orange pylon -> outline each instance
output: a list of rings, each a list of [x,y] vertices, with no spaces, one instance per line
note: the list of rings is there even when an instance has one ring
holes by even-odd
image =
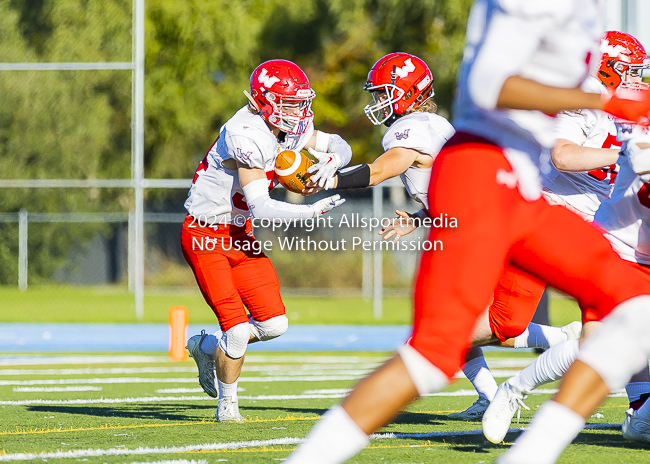
[[[169,356],[172,361],[185,361],[188,357],[188,353],[185,347],[187,343],[188,335],[188,321],[189,319],[187,307],[181,306],[172,306],[169,310]]]

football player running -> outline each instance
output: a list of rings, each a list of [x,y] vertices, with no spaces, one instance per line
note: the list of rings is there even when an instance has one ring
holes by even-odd
[[[650,163],[650,136],[647,129],[623,123],[618,125],[619,141],[624,143],[619,161],[620,169],[611,198],[605,199],[595,215],[595,220],[604,230],[613,247],[628,264],[630,268],[650,282]],[[647,334],[633,328],[637,324],[643,325],[650,316],[646,313],[635,319],[622,322],[615,311],[604,323],[602,329],[586,340],[577,356],[577,373],[590,376],[581,380],[581,390],[588,404],[579,408],[590,412],[605,396],[610,390],[620,388],[634,367],[646,363],[650,349],[647,345]],[[518,438],[513,446],[498,462],[503,464],[529,462],[530,453],[537,453],[554,438],[548,423],[550,411],[559,408],[553,403],[568,397],[565,385],[570,382],[569,390],[574,389],[579,382],[576,377],[571,375],[576,369],[572,368],[565,375],[565,380],[555,398],[544,405],[533,419],[528,430]],[[638,410],[628,409],[622,428],[623,436],[628,439],[650,444],[650,402],[646,401]],[[544,464],[555,462],[563,448],[570,443],[584,425],[584,413],[579,415],[574,412],[574,416],[568,415],[575,423],[571,431],[572,435],[560,439],[561,449],[554,444],[554,454],[544,453],[537,462]],[[645,350],[638,350],[644,337]],[[595,373],[589,372],[588,366],[594,366]],[[594,397],[602,397],[597,403]],[[591,388],[596,388],[597,392],[591,392]],[[606,364],[610,369],[604,370]]]
[[[433,75],[424,61],[413,55],[402,53],[392,53],[382,58],[373,65],[364,88],[373,95],[373,102],[366,106],[365,113],[374,125],[384,124],[388,128],[381,141],[385,152],[372,163],[353,166],[338,172],[329,185],[323,182],[325,188],[350,189],[367,187],[399,175],[410,197],[422,205],[422,209],[411,214],[399,210],[392,226],[381,230],[379,234],[395,241],[413,231],[428,214],[429,203],[427,193],[433,161],[444,144],[454,134],[454,129],[444,117],[435,114]],[[546,348],[579,336],[580,323],[572,324],[561,328],[534,324],[531,320],[544,289],[544,284],[513,269],[505,273],[497,286],[492,303],[476,327],[473,343],[477,345],[496,344],[508,347],[524,348],[529,347]],[[479,398],[468,410],[450,415],[450,418],[465,420],[480,420],[487,406],[497,390],[496,382],[490,373],[480,348],[473,348],[462,371],[479,392]]]
[[[561,172],[554,168],[544,176],[544,195],[551,204],[560,204],[582,216],[587,222],[592,222],[601,202],[608,199],[618,170],[616,163],[621,142],[616,139],[616,126],[612,117],[598,110],[581,110],[576,112],[567,112],[557,115],[558,122],[555,132],[558,138],[552,156],[553,163],[568,172]],[[499,388],[492,403],[485,414],[483,428],[486,438],[496,443],[501,442],[508,430],[511,420],[525,396],[534,389],[542,385],[559,379],[570,366],[578,354],[578,340],[572,340],[549,349],[516,376],[503,383]],[[595,92],[631,88],[640,86],[642,69],[649,67],[645,48],[633,37],[622,32],[610,31],[605,34],[600,47],[602,54],[597,76],[588,78],[583,85],[583,89]],[[647,364],[626,386],[631,411],[637,410],[650,395],[650,377]]]
[[[280,285],[274,268],[253,237],[251,218],[315,218],[344,202],[336,195],[305,205],[296,205],[272,199],[268,194],[275,184],[274,171],[275,159],[280,151],[309,149],[322,159],[316,166],[319,174],[326,179],[351,160],[351,148],[340,136],[314,130],[311,106],[315,94],[305,73],[294,63],[282,59],[264,62],[254,70],[250,79],[249,103],[223,125],[216,140],[197,169],[185,206],[188,213],[181,232],[181,246],[185,259],[193,271],[203,296],[217,317],[221,331],[214,335],[204,333],[191,337],[187,347],[198,366],[200,384],[208,395],[219,398],[216,416],[220,422],[239,422],[244,420],[238,410],[237,385],[248,343],[273,339],[287,331],[288,321],[280,294]],[[215,369],[219,389],[215,385]]]
[[[340,406],[333,407],[322,418],[286,463],[342,463],[369,443],[369,436],[418,396],[445,388],[464,361],[477,318],[483,313],[506,266],[512,264],[568,294],[576,297],[584,309],[583,321],[599,320],[609,313],[638,320],[639,313],[650,311],[650,285],[617,256],[605,238],[593,227],[563,207],[552,206],[542,199],[539,173],[544,149],[552,146],[553,113],[580,108],[600,109],[632,121],[650,121],[650,92],[642,91],[632,97],[619,96],[605,97],[578,89],[588,74],[591,56],[596,56],[601,33],[602,2],[595,0],[476,0],[468,18],[467,42],[456,95],[454,127],[457,131],[434,160],[428,197],[431,216],[445,213],[458,219],[458,229],[431,228],[429,240],[443,240],[444,252],[426,251],[422,257],[415,286],[413,334],[397,354],[359,383]],[[564,445],[561,437],[573,434],[576,423],[572,415],[582,417],[572,401],[556,403],[562,412],[551,424],[556,439],[539,455],[553,454]],[[638,334],[650,332],[650,318],[631,329],[633,343],[641,343]],[[636,345],[631,350],[636,359],[648,354]],[[642,366],[635,363],[632,370],[625,369],[624,382]],[[616,351],[618,361],[626,355]],[[618,366],[608,364],[605,371]]]

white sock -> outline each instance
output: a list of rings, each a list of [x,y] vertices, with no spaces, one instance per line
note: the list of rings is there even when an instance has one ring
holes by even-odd
[[[641,395],[650,393],[650,382],[630,382],[625,387],[630,404],[641,399]]]
[[[477,391],[479,395],[479,398],[484,398],[491,402],[498,388],[497,384],[489,369],[483,356],[480,356],[469,361],[462,367],[462,371]]]
[[[237,394],[238,378],[235,382],[228,384],[218,379],[219,396],[219,400],[225,397],[230,397],[237,398]]]
[[[531,322],[523,333],[516,337],[515,336],[514,345],[515,348],[548,348],[558,344],[567,340],[567,334],[563,332],[561,327],[556,327],[536,324]]]
[[[214,358],[219,340],[221,339],[222,334],[221,330],[214,333],[216,334],[209,334],[204,338],[200,348],[204,353],[209,355]]]
[[[576,358],[579,350],[578,340],[569,340],[552,347],[543,353],[531,364],[514,377],[507,381],[524,392],[529,392],[538,387],[544,384],[557,380],[562,377]]]
[[[318,421],[302,443],[288,458],[284,463],[289,464],[341,464],[356,454],[369,443],[369,438],[350,417],[346,411],[339,405],[335,405]]]
[[[497,460],[497,464],[551,464],[555,462],[563,450],[584,427],[585,421],[581,416],[569,408],[553,401],[547,401],[534,416],[528,429],[518,438],[510,449]]]

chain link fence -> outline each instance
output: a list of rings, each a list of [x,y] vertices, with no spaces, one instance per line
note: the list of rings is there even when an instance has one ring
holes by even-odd
[[[381,318],[381,298],[410,295],[412,279],[427,229],[421,228],[401,240],[402,247],[397,249],[382,240],[377,234],[380,227],[372,227],[370,218],[392,218],[394,209],[417,210],[419,206],[406,198],[403,187],[376,187],[375,202],[381,199],[378,216],[371,191],[349,192],[347,202],[327,216],[316,227],[281,224],[274,230],[272,223],[263,223],[254,230],[260,244],[268,244],[265,252],[276,268],[284,295],[362,297],[368,300],[376,298],[375,316]],[[0,253],[2,287],[21,290],[9,294],[13,304],[35,291],[59,292],[63,290],[90,288],[132,295],[135,287],[133,267],[135,217],[133,212],[49,212],[31,211],[24,208],[14,213],[0,213],[0,233],[3,237]],[[182,223],[185,217],[182,206],[185,190],[177,189],[147,203],[144,219],[145,241],[145,291],[147,295],[164,294],[181,302],[186,294],[199,294],[194,278],[181,253],[179,239]],[[280,189],[273,195],[280,199],[299,202],[302,198]],[[66,301],[54,297],[49,304],[64,305]],[[95,300],[85,303],[91,312]]]

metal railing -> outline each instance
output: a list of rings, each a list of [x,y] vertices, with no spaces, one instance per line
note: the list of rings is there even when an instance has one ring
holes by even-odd
[[[138,250],[136,231],[138,218],[135,213],[51,213],[29,212],[24,209],[17,213],[0,213],[0,223],[18,223],[18,285],[21,290],[28,289],[28,239],[29,223],[128,223],[128,288],[137,296],[139,276],[135,264],[139,254],[144,259],[144,233],[142,243]],[[373,300],[373,314],[376,319],[381,319],[383,312],[383,252],[381,247],[371,250],[363,250],[362,255],[362,294],[364,298]],[[133,186],[133,181],[124,179],[99,180],[0,180],[0,188],[86,188],[90,187],[101,188],[128,187]],[[383,188],[404,187],[399,180],[393,179],[372,188],[372,210],[366,210],[361,214],[365,217],[382,218],[384,213]],[[182,189],[189,188],[191,179],[143,179],[142,185],[147,188]],[[144,223],[182,223],[186,213],[143,213],[141,220],[144,228]],[[363,228],[363,241],[372,241],[372,232],[367,228]],[[142,318],[143,310],[136,312],[136,316]],[[142,280],[142,291],[144,291],[144,280]]]

